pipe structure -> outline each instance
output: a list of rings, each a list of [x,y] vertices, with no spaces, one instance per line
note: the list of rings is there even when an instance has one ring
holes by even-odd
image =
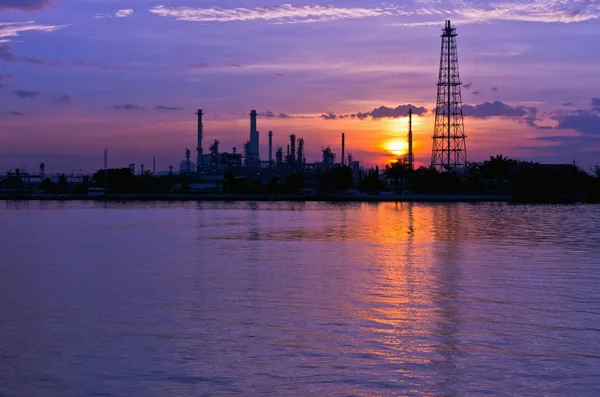
[[[342,162],[341,160],[342,166],[345,165],[345,133],[342,133]]]
[[[268,156],[269,164],[271,165],[273,161],[272,154],[273,147],[272,144],[273,132],[271,131],[269,131],[269,136],[268,134],[269,140],[269,149]]]
[[[257,114],[256,110],[251,110],[250,115],[250,149],[251,163],[253,164],[259,161],[259,145],[258,141],[257,120]]]
[[[197,120],[198,127],[197,125],[198,130],[197,145],[197,172],[200,172],[203,166],[203,149],[202,145],[203,135],[203,113],[202,109],[198,109],[197,114],[198,119]]]
[[[409,121],[408,142],[408,159],[409,167],[412,171],[414,168],[414,163],[413,146],[413,142],[412,121],[412,109],[409,109]]]

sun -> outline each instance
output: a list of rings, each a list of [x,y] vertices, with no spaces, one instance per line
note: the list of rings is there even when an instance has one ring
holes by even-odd
[[[402,141],[398,140],[394,140],[386,142],[385,146],[385,150],[396,156],[401,156],[408,153],[408,146],[407,142]]]

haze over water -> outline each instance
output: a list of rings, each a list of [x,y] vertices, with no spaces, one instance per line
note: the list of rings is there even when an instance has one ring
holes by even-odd
[[[595,206],[524,206],[501,204],[433,204],[197,203],[4,202],[0,214],[0,396],[162,396],[267,395],[446,396],[517,395],[596,396],[600,389],[600,263],[600,214]]]

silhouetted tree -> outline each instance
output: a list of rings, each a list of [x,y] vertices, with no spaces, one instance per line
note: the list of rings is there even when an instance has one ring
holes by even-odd
[[[303,187],[305,183],[305,177],[304,173],[300,172],[296,172],[289,175],[285,180],[283,189],[285,193],[290,194],[300,194]]]
[[[490,159],[483,162],[482,167],[483,174],[486,179],[494,180],[497,187],[500,191],[504,191],[504,182],[509,178],[511,170],[511,165],[515,163],[515,161],[511,160],[504,156],[500,155],[490,156]]]
[[[235,192],[235,176],[233,172],[229,170],[226,170],[223,175],[224,176],[223,187],[222,192],[226,194],[230,194]]]
[[[380,177],[379,169],[377,166],[374,168],[370,168],[365,176],[364,174],[363,177],[359,183],[359,190],[364,191],[378,192],[385,189],[385,185],[384,181]]]
[[[108,188],[111,193],[134,193],[138,191],[135,177],[129,168],[107,169],[108,177]],[[94,186],[100,187],[104,187],[104,170],[98,170],[93,175]]]
[[[383,175],[389,180],[393,181],[394,186],[396,193],[400,187],[400,191],[402,191],[404,186],[404,179],[408,176],[409,170],[409,164],[398,158],[398,160],[387,165],[383,171]]]
[[[345,166],[338,166],[325,170],[320,176],[320,188],[322,192],[333,193],[337,191],[346,191],[353,187],[353,177],[352,168]]]
[[[57,180],[58,179],[56,188],[58,193],[66,193],[66,192],[68,188],[68,177],[66,174],[62,173],[57,176]]]
[[[420,193],[432,193],[436,191],[438,187],[439,182],[440,174],[435,168],[431,167],[427,167],[421,166],[414,172],[413,177],[413,191]]]
[[[43,179],[41,184],[40,187],[44,192],[52,192],[54,188],[54,183],[53,185],[52,179],[47,177]]]

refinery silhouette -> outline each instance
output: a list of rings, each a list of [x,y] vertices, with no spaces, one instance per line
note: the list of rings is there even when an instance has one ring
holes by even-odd
[[[500,154],[482,162],[468,162],[462,104],[457,45],[457,30],[446,20],[441,35],[441,49],[430,166],[415,169],[412,121],[414,106],[408,105],[407,153],[381,170],[377,167],[366,169],[346,149],[346,133],[341,133],[341,155],[339,159],[330,146],[323,148],[320,161],[306,162],[304,138],[291,134],[285,149],[281,146],[273,147],[274,131],[268,131],[268,153],[266,158],[262,156],[256,109],[249,112],[249,138],[242,146],[242,150],[221,151],[217,138],[205,149],[203,109],[197,109],[197,136],[195,160],[190,149],[185,149],[185,158],[176,170],[169,166],[169,171],[157,172],[155,158],[150,171],[142,163],[137,171],[135,162],[124,168],[109,168],[109,149],[104,149],[104,168],[91,175],[77,174],[46,174],[46,164],[41,163],[37,174],[19,168],[9,171],[0,180],[0,194],[4,197],[42,198],[47,197],[79,197],[83,195],[103,197],[119,194],[146,194],[148,198],[157,198],[163,194],[184,194],[185,198],[222,198],[226,195],[262,195],[271,199],[276,195],[294,196],[301,199],[334,195],[338,198],[365,200],[402,199],[407,195],[416,200],[415,194],[432,194],[453,195],[451,199],[494,200],[507,200],[513,198],[543,200],[598,200],[600,196],[600,168],[596,167],[594,175],[588,174],[575,164],[544,165],[507,158]]]

